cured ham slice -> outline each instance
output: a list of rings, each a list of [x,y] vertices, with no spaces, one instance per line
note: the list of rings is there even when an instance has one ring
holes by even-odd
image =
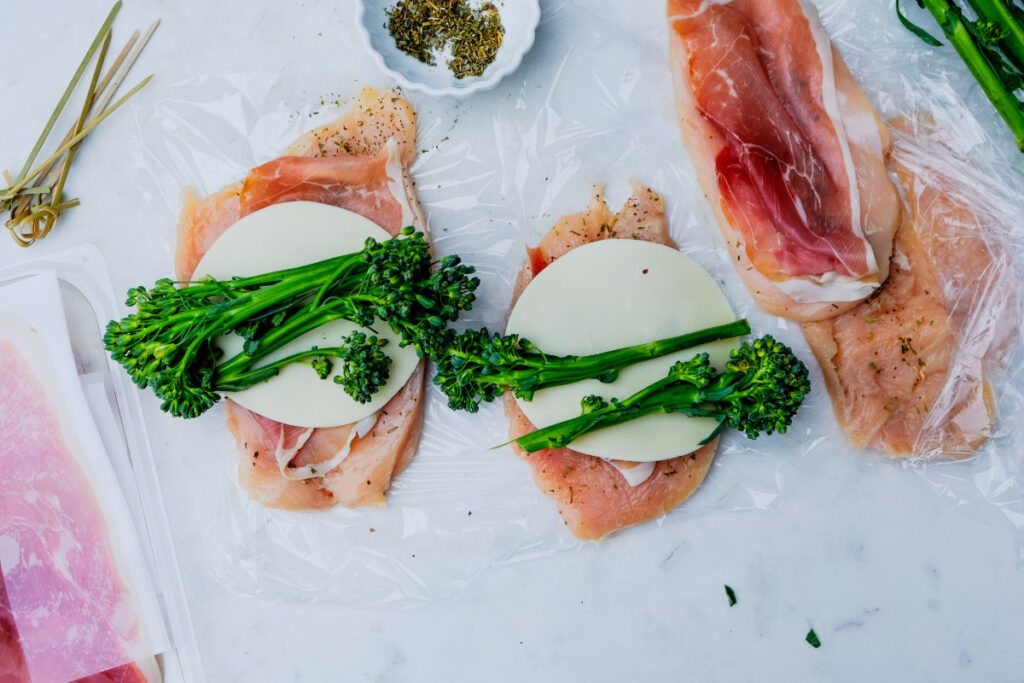
[[[307,429],[285,426],[262,417],[232,402],[228,403],[228,424],[244,456],[239,471],[241,484],[255,500],[266,506],[287,509],[324,509],[341,502],[349,507],[384,504],[386,491],[392,478],[409,464],[418,446],[423,414],[423,368],[422,363],[400,392],[383,407],[368,433],[353,438],[354,425],[325,429]],[[275,449],[280,448],[279,435],[289,439],[304,439],[301,446],[295,449],[290,461],[295,467],[314,465],[327,454],[333,454],[344,449],[346,454],[342,463],[321,477],[289,479],[282,476],[275,458]]]
[[[984,212],[985,200],[971,187],[984,187],[984,180],[949,148],[929,141],[942,137],[928,120],[895,121],[894,165],[904,186],[909,209],[897,234],[891,274],[878,294],[834,319],[804,324],[804,333],[822,368],[838,420],[854,445],[873,447],[891,456],[932,455],[968,457],[990,437],[995,416],[994,397],[989,378],[1000,369],[1019,322],[1019,303],[1013,269],[992,228],[995,221]]]
[[[178,225],[178,240],[175,263],[178,279],[190,278],[203,255],[222,233],[244,215],[273,203],[300,200],[317,201],[341,207],[366,216],[393,234],[406,225],[425,226],[406,167],[415,155],[416,115],[407,101],[389,91],[380,92],[366,87],[348,113],[334,122],[303,135],[289,148],[288,155],[258,167],[246,178],[202,199],[187,192]],[[382,172],[387,169],[387,182],[382,182]]]
[[[407,168],[415,153],[416,117],[408,102],[392,92],[381,92],[366,88],[348,113],[334,122],[305,134],[292,145],[287,155],[253,169],[247,177],[202,200],[188,195],[178,226],[177,277],[190,279],[197,264],[216,239],[239,218],[272,204],[290,201],[311,201],[338,206],[363,215],[394,235],[408,224],[426,230]],[[422,362],[400,392],[367,424],[311,429],[277,423],[227,400],[228,425],[240,449],[240,482],[252,498],[265,506],[296,510],[321,509],[340,504],[350,507],[383,504],[391,479],[407,466],[417,447],[421,427],[424,376]]]
[[[691,454],[655,463],[651,474],[634,486],[629,484],[622,469],[640,468],[637,463],[613,461],[580,453],[569,448],[547,449],[528,454],[512,444],[518,455],[530,464],[537,486],[557,503],[559,512],[573,533],[583,540],[599,540],[617,530],[645,522],[667,513],[688,499],[704,480],[717,448],[717,439]],[[561,218],[534,249],[529,249],[528,258],[519,275],[514,292],[513,304],[531,280],[549,264],[575,247],[603,239],[639,239],[676,247],[667,230],[662,198],[648,188],[634,183],[634,193],[620,212],[612,215],[598,189],[587,211]],[[510,438],[515,439],[536,429],[520,409],[511,394],[507,393],[504,400],[505,411],[510,420]]]
[[[148,675],[133,661],[145,643],[133,596],[121,578],[119,558],[113,547],[103,509],[79,455],[81,447],[62,408],[45,354],[38,350],[39,339],[24,326],[24,332],[0,337],[0,460],[0,682],[81,681],[159,682],[159,670]],[[30,348],[16,340],[30,338]],[[153,658],[144,666],[155,671]],[[16,332],[10,321],[0,321]]]
[[[899,220],[899,197],[885,170],[888,141],[885,129],[830,42],[813,8],[802,0],[668,0],[671,58],[680,121],[686,144],[735,265],[757,303],[768,312],[799,321],[819,320],[847,310],[872,293],[885,280],[893,236]]]
[[[0,563],[0,682],[7,683],[27,683],[31,681],[10,603],[6,591],[6,587],[3,577],[3,567]]]

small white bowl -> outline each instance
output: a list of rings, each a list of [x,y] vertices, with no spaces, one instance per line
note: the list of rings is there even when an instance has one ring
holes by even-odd
[[[387,9],[397,4],[397,0],[363,0],[357,4],[359,31],[369,51],[380,68],[397,80],[403,87],[437,96],[453,96],[460,97],[492,88],[505,76],[517,69],[523,57],[533,44],[536,29],[540,16],[539,0],[492,0],[498,9],[505,32],[502,45],[497,52],[495,60],[479,77],[467,76],[461,79],[456,78],[440,58],[435,66],[425,64],[398,49],[387,28]]]

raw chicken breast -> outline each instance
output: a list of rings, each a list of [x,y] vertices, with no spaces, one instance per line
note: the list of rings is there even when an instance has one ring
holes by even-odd
[[[633,462],[616,463],[567,448],[542,450],[529,454],[512,444],[517,453],[531,465],[537,487],[557,502],[559,512],[573,533],[583,540],[600,540],[614,531],[656,518],[674,509],[690,496],[704,480],[718,446],[715,440],[691,454],[655,463],[653,472],[641,483],[631,487],[617,467],[626,468],[636,466]],[[561,218],[534,249],[528,249],[528,260],[519,274],[514,293],[513,304],[532,279],[546,266],[575,247],[603,239],[616,238],[640,239],[676,247],[667,230],[662,198],[650,189],[635,183],[633,195],[618,214],[611,214],[598,188],[587,211]],[[513,396],[508,392],[503,403],[510,420],[510,438],[515,439],[536,429],[519,408]]]
[[[813,8],[802,0],[668,0],[671,58],[680,121],[687,147],[735,265],[757,303],[768,312],[798,321],[819,320],[847,310],[872,293],[885,280],[893,236],[899,220],[899,197],[885,170],[888,140],[883,126],[827,37]]]
[[[994,398],[989,378],[1000,370],[1019,323],[1019,303],[1014,270],[984,207],[992,198],[985,199],[976,189],[985,185],[978,172],[943,144],[936,143],[944,136],[927,118],[894,122],[893,162],[904,187],[910,210],[897,233],[891,275],[878,294],[834,319],[804,324],[804,334],[821,365],[840,425],[855,445],[873,447],[891,456],[932,455],[967,457],[990,437],[995,417]]]
[[[407,167],[415,153],[416,121],[410,103],[394,93],[366,88],[346,115],[299,138],[289,149],[289,155],[256,167],[243,181],[231,185],[204,199],[187,198],[179,224],[179,240],[176,261],[178,278],[190,278],[199,261],[216,238],[241,217],[272,204],[290,201],[312,201],[339,206],[367,217],[394,235],[407,224],[426,231]],[[375,421],[317,429],[295,427],[264,418],[227,399],[228,424],[240,449],[240,482],[253,499],[266,506],[295,510],[319,509],[341,504],[349,507],[383,504],[392,477],[405,469],[415,452],[421,428],[424,374],[422,362],[401,391],[383,407]],[[304,467],[312,476],[293,478],[284,476],[278,462],[286,463],[285,472]],[[317,465],[342,459],[342,463],[322,475],[316,472]]]
[[[326,429],[308,429],[283,425],[258,415],[232,402],[228,402],[228,424],[243,455],[239,471],[240,482],[254,500],[266,506],[287,509],[322,509],[341,503],[349,507],[385,504],[385,492],[392,477],[406,468],[415,453],[419,440],[423,416],[422,388],[424,371],[422,362],[401,391],[384,406],[368,433],[361,437],[351,434],[356,428],[355,424]],[[304,444],[295,450],[290,462],[297,467],[318,462],[344,448],[348,453],[340,465],[321,478],[287,479],[282,476],[274,455],[276,448],[289,447],[278,440],[279,434],[285,444],[294,445],[300,438]]]

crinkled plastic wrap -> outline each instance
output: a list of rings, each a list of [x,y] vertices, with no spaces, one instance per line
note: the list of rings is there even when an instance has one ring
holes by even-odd
[[[981,517],[1003,516],[1019,531],[1024,530],[1024,406],[1020,389],[1024,384],[1024,355],[1021,350],[1024,253],[1024,159],[1013,138],[951,46],[929,47],[898,24],[892,2],[879,0],[868,4],[849,0],[819,3],[823,23],[879,112],[892,126],[892,160],[917,176],[917,189],[928,183],[978,216],[976,238],[985,242],[990,261],[985,268],[940,279],[957,328],[953,368],[914,446],[915,457],[899,463],[923,476],[931,488]],[[992,381],[996,419],[988,441],[972,457],[960,460],[944,457],[939,442],[939,424],[961,420],[957,413],[979,374]],[[904,2],[908,14],[924,27],[934,27],[930,15]],[[1018,542],[1018,559],[1024,563],[1024,547]]]
[[[749,318],[756,333],[772,333],[814,365],[798,326],[757,310],[732,268],[681,141],[667,59],[667,29],[661,5],[645,10],[610,1],[545,3],[536,43],[520,70],[494,90],[465,101],[408,95],[419,116],[419,154],[411,169],[438,255],[457,253],[476,267],[483,281],[476,306],[459,323],[502,330],[516,275],[527,252],[560,216],[585,209],[595,184],[605,183],[613,211],[627,197],[632,177],[664,195],[673,238],[720,282],[738,314]],[[194,421],[160,427],[173,436],[157,456],[194,458],[198,476],[223,476],[223,518],[210,521],[211,570],[233,590],[279,599],[374,604],[409,604],[450,596],[486,569],[548,555],[580,545],[564,526],[553,503],[533,483],[530,468],[506,446],[508,423],[498,402],[473,415],[448,411],[442,394],[430,386],[421,447],[409,468],[392,482],[386,507],[309,513],[269,510],[251,502],[237,484],[238,455],[219,408]],[[282,153],[299,134],[342,113],[361,85],[388,86],[366,59],[356,54],[343,74],[211,76],[151,89],[134,108],[134,146],[142,183],[154,203],[160,224],[145,229],[163,238],[167,267],[152,278],[170,274],[181,191],[190,185],[201,195],[214,191]],[[826,25],[885,118],[928,110],[966,156],[981,163],[976,192],[1000,198],[990,207],[993,239],[1019,253],[1005,212],[1019,205],[1020,159],[1012,157],[1008,135],[994,143],[985,132],[999,129],[982,101],[952,58],[939,67],[924,46],[903,35],[887,2],[866,6],[851,0],[822,7]],[[839,431],[817,367],[811,367],[814,389],[788,434],[751,441],[736,433],[725,436],[706,482],[689,501],[656,523],[668,530],[707,513],[778,505],[788,479],[838,491],[845,479],[879,463],[880,455],[855,451]],[[1000,430],[975,458],[960,462],[906,461],[939,490],[983,511],[999,510],[1024,529],[1019,385],[1020,363],[1012,358],[997,385]],[[984,114],[984,128],[970,111]]]

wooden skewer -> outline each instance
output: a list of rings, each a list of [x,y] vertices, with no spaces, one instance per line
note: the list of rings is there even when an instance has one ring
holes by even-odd
[[[111,105],[111,101],[159,24],[159,20],[152,23],[141,37],[138,29],[134,32],[105,72],[103,67],[111,36],[110,24],[120,5],[118,1],[104,24],[74,78],[62,98],[17,180],[13,179],[6,170],[1,172],[9,187],[0,191],[0,208],[10,209],[11,215],[6,224],[16,243],[22,246],[28,246],[50,233],[62,211],[78,205],[78,199],[61,201],[64,185],[77,148],[88,133],[152,79],[150,75]],[[28,172],[28,167],[34,159],[85,66],[101,41],[102,45],[81,112],[55,152],[32,172]],[[50,199],[44,203],[46,195]]]
[[[111,82],[129,52],[139,37],[139,31],[136,29],[100,82],[94,94],[94,98],[99,98]],[[132,55],[123,73],[118,76],[114,82],[113,88],[101,100],[97,109],[102,112],[126,75],[158,23],[158,20],[150,27],[142,44]],[[38,175],[48,174],[45,180],[38,184],[50,186],[57,180],[57,174],[51,170],[56,161]],[[80,129],[79,125],[82,117],[80,115],[63,139],[60,144],[64,144]]]
[[[54,226],[59,216],[59,208],[64,186],[78,145],[74,145],[68,149],[63,161],[56,185],[51,194],[50,206],[53,210],[44,219],[41,229],[36,222],[32,227],[38,233],[35,239],[40,239],[48,234]],[[100,50],[81,113],[76,122],[73,134],[78,134],[92,109],[94,103],[97,86],[111,38],[111,33],[109,28]]]

